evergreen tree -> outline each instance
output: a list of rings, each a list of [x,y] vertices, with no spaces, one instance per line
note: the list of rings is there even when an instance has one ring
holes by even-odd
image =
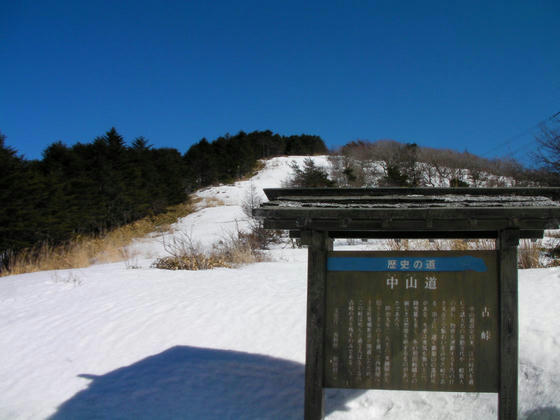
[[[307,157],[304,161],[303,169],[298,166],[296,162],[291,163],[291,168],[293,172],[292,176],[288,182],[288,187],[307,188],[330,187],[336,187],[335,182],[329,179],[326,170],[320,167],[316,166],[313,160]]]
[[[9,251],[17,251],[34,244],[36,240],[45,238],[44,225],[42,221],[43,211],[40,205],[44,199],[45,191],[42,177],[35,169],[35,163],[26,161],[21,157],[17,156],[17,152],[12,148],[5,145],[5,136],[0,133],[0,269],[8,265],[11,256]]]
[[[0,135],[0,258],[4,258],[8,250],[15,251],[48,241],[52,244],[57,244],[82,234],[99,233],[146,216],[163,212],[168,206],[186,201],[188,192],[217,183],[231,182],[250,173],[255,167],[258,159],[290,153],[310,154],[327,151],[320,137],[306,135],[283,137],[270,131],[240,132],[234,136],[227,134],[209,143],[205,138],[194,145],[182,156],[176,149],[166,148],[154,149],[144,137],[136,138],[129,147],[113,126],[105,135],[97,137],[90,143],[77,143],[70,147],[58,141],[46,148],[40,161],[28,161],[18,156],[15,150],[5,145],[5,136]]]

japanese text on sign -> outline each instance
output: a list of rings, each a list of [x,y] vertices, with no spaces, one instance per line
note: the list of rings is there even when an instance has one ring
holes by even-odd
[[[495,256],[491,251],[462,255],[457,252],[445,260],[442,252],[432,257],[423,254],[412,256],[401,256],[394,253],[329,253],[330,268],[327,274],[327,306],[325,360],[326,387],[390,389],[438,390],[490,392],[497,388],[497,280]],[[464,270],[444,271],[451,261],[460,261]],[[357,271],[348,270],[347,263],[359,261]],[[376,270],[381,262],[386,269]]]

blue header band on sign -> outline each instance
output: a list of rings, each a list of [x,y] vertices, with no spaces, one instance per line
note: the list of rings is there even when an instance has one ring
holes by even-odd
[[[435,258],[423,257],[419,258],[401,257],[328,257],[327,266],[328,271],[380,271],[385,272],[389,271],[402,272],[457,272],[464,271],[487,272],[487,267],[483,259],[470,256],[461,256],[457,257],[441,257]]]

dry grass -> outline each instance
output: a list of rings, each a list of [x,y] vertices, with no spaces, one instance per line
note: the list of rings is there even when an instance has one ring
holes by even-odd
[[[556,229],[552,230],[549,230],[545,231],[545,236],[547,236],[553,238],[560,238],[560,229]]]
[[[178,257],[164,257],[160,258],[153,263],[153,267],[155,268],[171,270],[187,270],[194,271],[211,269],[223,267],[228,268],[232,268],[232,265],[218,256],[211,255],[207,256],[201,254],[199,255],[194,255]]]
[[[471,240],[455,239],[451,240],[445,239],[430,240],[420,239],[400,239],[402,240],[389,239],[386,244],[387,249],[391,251],[421,250],[436,251],[456,251],[479,250],[491,250],[495,249],[495,240],[491,239],[483,239]]]
[[[168,207],[165,212],[149,218],[151,221],[151,225],[144,234],[144,235],[155,231],[162,232],[168,231],[170,229],[170,225],[174,223],[179,219],[187,216],[195,211],[194,201],[190,199],[187,202]]]
[[[386,243],[387,250],[392,251],[401,251],[410,250],[409,240],[407,239],[388,239]]]
[[[533,242],[532,240],[524,239],[520,241],[518,249],[518,268],[522,269],[537,268],[542,268],[541,257],[542,247],[540,241]]]
[[[262,239],[260,230],[253,229],[249,232],[243,232],[238,229],[236,231],[225,237],[209,250],[205,250],[199,243],[194,241],[191,235],[185,232],[178,233],[168,240],[164,238],[163,246],[170,256],[157,259],[152,265],[156,268],[174,270],[203,270],[221,267],[230,268],[237,267],[241,265],[250,264],[267,260],[266,255],[262,250]]]
[[[225,205],[224,201],[216,197],[206,197],[194,196],[190,201],[190,202],[194,208],[195,206],[197,209],[204,208],[208,208],[221,206]]]
[[[155,216],[147,217],[127,225],[115,229],[99,236],[79,236],[61,245],[54,246],[46,243],[31,249],[26,249],[11,257],[11,262],[8,269],[0,271],[0,276],[4,276],[48,270],[80,268],[86,267],[94,263],[103,263],[127,260],[131,257],[124,248],[134,240],[155,231],[166,231],[179,217],[184,217],[193,212],[193,205],[188,202],[171,207],[164,213]]]
[[[95,242],[76,239],[68,242],[62,245],[55,246],[45,243],[35,248],[23,250],[17,254],[11,256],[9,268],[5,269],[0,272],[0,276],[19,274],[48,270],[60,269],[79,268],[89,266],[92,252],[92,248],[95,248]]]
[[[387,240],[387,249],[393,251],[418,250],[451,251],[490,250],[496,250],[496,241],[493,239],[457,240],[435,240],[431,241],[425,240]],[[518,268],[522,269],[533,268],[540,268],[544,267],[542,260],[543,249],[541,241],[534,242],[530,240],[525,239],[520,241],[518,249]],[[551,262],[546,266],[551,266],[556,265],[557,260],[552,257]]]
[[[258,174],[261,170],[265,168],[265,161],[263,160],[258,160],[254,168],[247,174],[239,179],[239,181],[247,181]]]

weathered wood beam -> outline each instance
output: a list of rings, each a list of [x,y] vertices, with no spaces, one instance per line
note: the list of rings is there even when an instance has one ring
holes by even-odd
[[[268,229],[303,230],[356,231],[383,231],[387,232],[402,231],[435,232],[456,232],[460,236],[465,232],[474,232],[497,231],[509,228],[515,228],[525,231],[535,231],[558,228],[557,220],[545,218],[535,219],[505,218],[489,218],[480,219],[462,218],[458,217],[454,219],[441,219],[436,217],[428,219],[416,218],[412,219],[384,218],[373,218],[365,219],[347,218],[347,220],[334,218],[308,218],[304,217],[294,218],[266,218],[263,226]]]
[[[499,233],[495,231],[466,231],[460,232],[456,231],[448,232],[439,232],[427,231],[423,232],[407,231],[329,231],[329,237],[334,239],[338,238],[359,239],[496,239]],[[538,239],[542,238],[544,234],[544,230],[520,230],[520,239]],[[291,230],[289,233],[290,238],[297,239],[301,239],[303,245],[310,245],[304,238],[308,231]]]
[[[498,420],[516,420],[518,416],[518,280],[517,257],[517,247],[519,243],[519,231],[515,229],[500,230],[498,240],[499,278],[500,320],[500,382],[498,402]]]
[[[375,197],[367,196],[352,196],[348,197],[340,196],[304,196],[300,197],[294,196],[280,196],[274,201],[264,203],[263,207],[276,207],[288,206],[291,202],[301,207],[316,207],[320,208],[339,207],[355,207],[399,208],[403,207],[412,208],[426,208],[487,207],[535,207],[539,204],[555,206],[556,202],[547,197],[523,196],[510,196],[498,197],[480,196],[476,197],[470,196],[382,196]]]
[[[321,219],[336,218],[365,219],[375,218],[380,219],[428,219],[432,218],[447,219],[454,219],[458,217],[473,219],[483,218],[522,218],[542,220],[551,219],[558,219],[560,215],[560,207],[536,207],[528,208],[510,207],[448,208],[353,208],[335,207],[331,208],[311,207],[270,207],[255,208],[254,215],[258,217],[273,218],[294,218],[304,217]]]
[[[398,195],[402,196],[409,195],[473,195],[481,196],[486,195],[491,196],[510,195],[533,196],[544,196],[552,198],[556,200],[560,199],[560,188],[552,187],[548,187],[528,188],[524,187],[502,188],[405,188],[393,187],[391,188],[276,188],[264,189],[265,194],[270,201],[276,200],[281,196],[342,196],[371,196]]]
[[[307,318],[306,349],[305,393],[304,416],[305,420],[318,420],[323,418],[324,412],[323,369],[324,348],[323,342],[325,323],[327,252],[332,250],[332,241],[326,232],[314,231],[304,235],[309,242],[308,255]]]

